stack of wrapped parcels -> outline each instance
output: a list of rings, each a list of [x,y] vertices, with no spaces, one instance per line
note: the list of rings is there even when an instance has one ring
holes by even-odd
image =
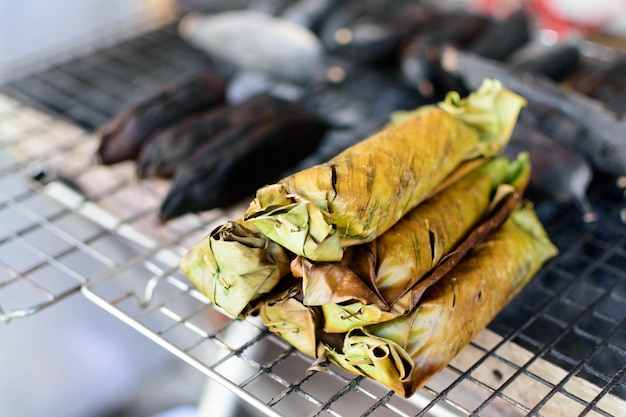
[[[443,102],[421,107],[414,111],[393,113],[390,123],[377,133],[351,147],[325,163],[295,173],[258,190],[243,218],[219,226],[181,258],[180,268],[212,302],[234,317],[259,315],[268,329],[302,352],[322,362],[327,360],[350,372],[372,378],[408,398],[453,358],[529,281],[545,261],[557,253],[529,202],[521,199],[531,173],[528,155],[520,154],[515,161],[502,156],[525,100],[493,80],[486,80],[478,90],[463,98],[451,91]]]

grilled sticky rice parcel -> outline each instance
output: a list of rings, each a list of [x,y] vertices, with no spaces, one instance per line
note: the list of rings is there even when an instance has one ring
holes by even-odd
[[[551,242],[529,203],[524,203],[514,211],[504,224],[471,250],[456,267],[424,293],[417,307],[410,313],[387,322],[364,327],[353,328],[347,333],[341,346],[326,346],[326,352],[329,359],[348,371],[369,377],[380,382],[404,397],[409,397],[449,363],[460,350],[469,343],[530,280],[546,260],[555,255],[557,250]]]
[[[382,234],[413,208],[426,199],[443,179],[449,175],[464,161],[481,156],[489,156],[499,153],[506,145],[521,108],[525,102],[523,98],[506,89],[498,81],[486,80],[477,91],[462,99],[455,93],[450,93],[445,100],[437,105],[423,106],[415,111],[395,114],[390,124],[375,135],[349,148],[327,162],[298,172],[258,190],[244,217],[269,238],[296,254],[315,261],[341,261],[345,247],[371,241]]]
[[[408,206],[416,204],[462,170],[456,163],[447,161],[451,158],[456,161],[482,154],[495,154],[505,145],[516,118],[523,99],[505,90],[498,82],[486,82],[482,89],[463,102],[453,95],[438,107],[421,108],[417,112],[424,112],[428,117],[410,114],[396,114],[390,128],[392,133],[384,133],[355,146],[334,162],[303,170],[291,176],[296,181],[310,177],[310,188],[303,184],[301,195],[323,194],[323,190],[334,195],[333,199],[299,203],[283,214],[285,198],[291,199],[292,195],[281,195],[274,201],[263,199],[269,195],[261,188],[252,206],[264,200],[268,211],[276,208],[277,213],[260,216],[250,216],[252,221],[228,222],[209,234],[181,259],[181,268],[198,287],[216,304],[235,316],[241,315],[249,302],[271,290],[289,270],[289,263],[295,254],[302,256],[303,249],[310,248],[324,260],[327,245],[324,241],[330,241],[334,252],[330,259],[342,258],[343,254],[337,218],[344,224],[351,218],[359,220],[356,227],[375,235],[390,227],[389,223],[402,217]],[[359,186],[367,188],[368,174],[358,162],[365,159],[376,162],[377,151],[387,147],[402,160],[402,168],[411,172],[406,174],[394,167],[385,175],[381,172],[375,179],[382,183],[371,189],[359,192]],[[371,197],[374,192],[380,193],[371,200],[385,202],[385,207],[394,206],[387,211],[396,211],[395,217],[376,218],[377,213],[386,213],[363,196]],[[267,233],[284,227],[301,250],[294,250],[295,244],[285,244],[275,233]],[[432,132],[431,117],[445,121],[443,136]],[[368,207],[372,210],[369,218],[364,219],[358,214]],[[329,201],[335,211],[344,206],[347,212],[328,213]],[[412,144],[413,157],[407,156],[405,144]],[[460,152],[450,147],[459,142],[465,151]],[[408,181],[407,176],[419,175],[421,181]],[[304,230],[297,232],[293,228],[299,221]],[[440,170],[446,172],[446,181],[440,181]],[[434,150],[418,151],[419,146],[429,148],[429,143]],[[238,277],[236,287],[228,277]],[[335,186],[341,176],[343,183],[341,187]],[[319,182],[313,181],[316,175],[323,176]],[[439,166],[442,160],[446,160],[444,169]],[[469,125],[456,119],[468,120]],[[337,161],[343,166],[336,170]],[[349,243],[358,241],[352,237]],[[344,240],[349,241],[343,231]],[[389,190],[385,186],[397,188]]]
[[[317,263],[298,257],[292,264],[292,270],[296,276],[302,276],[303,302],[308,305],[321,305],[324,312],[324,329],[328,332],[344,332],[353,327],[362,326],[392,319],[414,308],[424,290],[445,273],[443,266],[459,260],[468,250],[493,229],[499,226],[516,206],[522,195],[530,176],[530,166],[527,154],[521,154],[515,162],[503,156],[493,157],[458,180],[419,205],[378,238],[370,243],[347,248],[341,262],[329,263]],[[508,198],[514,199],[510,204]]]

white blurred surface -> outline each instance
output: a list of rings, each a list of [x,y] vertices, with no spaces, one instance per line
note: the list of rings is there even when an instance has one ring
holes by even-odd
[[[55,59],[64,53],[90,44],[95,45],[103,43],[112,35],[118,35],[122,31],[140,28],[147,20],[154,18],[157,11],[167,9],[171,1],[165,0],[27,0],[1,0],[0,5],[0,82],[19,73],[23,69]]]
[[[196,405],[202,392],[206,377],[161,347],[89,301],[78,292],[71,296],[29,317],[15,319],[0,326],[0,417],[21,417],[61,416],[66,417],[100,417],[114,415],[120,417],[149,417],[168,410],[189,411]],[[0,5],[0,83],[11,77],[66,59],[68,52],[111,43],[126,31],[130,34],[143,29],[145,21],[154,20],[155,6],[166,6],[167,0],[1,0]]]
[[[102,416],[127,408],[130,417],[134,411],[156,413],[190,400],[191,406],[201,391],[204,378],[200,375],[185,375],[191,368],[182,363],[176,357],[90,302],[78,293],[32,316],[16,320],[0,327],[0,416],[32,417],[49,416],[80,417]],[[187,389],[184,400],[180,393]],[[179,387],[172,390],[172,384]]]

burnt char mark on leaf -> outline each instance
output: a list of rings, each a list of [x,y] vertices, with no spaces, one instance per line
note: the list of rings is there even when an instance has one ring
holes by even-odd
[[[410,310],[414,309],[425,291],[452,270],[469,251],[503,223],[518,205],[523,196],[518,192],[510,194],[502,200],[491,216],[477,227],[459,244],[455,250],[442,259],[438,265],[431,272],[409,290],[412,293]]]
[[[336,166],[333,164],[332,163],[330,167],[331,169],[331,183],[333,191],[335,194],[337,192],[336,187],[337,181],[337,177]]]
[[[435,250],[435,243],[436,237],[434,232],[430,229],[428,230],[429,238],[429,242],[431,255],[431,263],[435,258],[436,257]]]

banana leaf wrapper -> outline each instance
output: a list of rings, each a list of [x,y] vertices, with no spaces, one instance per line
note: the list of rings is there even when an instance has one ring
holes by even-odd
[[[438,105],[424,106],[413,112],[401,112],[393,115],[391,123],[375,135],[347,149],[327,162],[295,173],[278,182],[259,189],[244,216],[245,220],[254,223],[262,233],[297,255],[316,261],[341,261],[345,247],[370,242],[387,230],[409,211],[421,202],[451,173],[464,161],[477,157],[497,154],[506,146],[520,110],[525,103],[524,99],[505,88],[497,81],[486,80],[480,89],[462,100],[457,93],[449,93],[445,101]]]
[[[318,341],[318,336],[321,326],[321,313],[318,308],[306,306],[302,303],[301,288],[298,284],[279,293],[274,299],[262,303],[259,310],[259,315],[263,322],[270,332],[276,334],[303,353],[314,358],[319,357],[324,351],[324,345]]]
[[[271,241],[250,224],[232,221],[219,226],[181,257],[179,264],[181,269],[198,289],[216,305],[232,316],[238,317],[246,308],[250,302],[265,294],[269,293],[289,271],[290,256],[282,247]]]
[[[343,344],[345,333],[328,333],[323,331],[323,315],[319,306],[307,306],[302,303],[302,293],[301,280],[297,279],[292,276],[287,276],[277,285],[271,293],[264,295],[250,303],[250,315],[258,315],[270,332],[275,334],[303,353],[318,360],[310,369],[316,369],[318,365],[323,369],[322,364],[327,363],[325,359],[325,352],[326,346],[333,346],[339,349]]]
[[[297,258],[292,264],[292,272],[303,279],[304,303],[308,305],[322,305],[325,318],[325,331],[330,332],[344,332],[353,327],[368,325],[391,319],[407,312],[416,305],[423,291],[446,272],[445,266],[457,261],[474,245],[488,233],[500,225],[515,207],[522,195],[530,176],[530,164],[527,154],[521,154],[515,162],[501,156],[493,157],[471,172],[415,208],[401,219],[390,229],[371,243],[347,248],[342,263],[317,263]],[[504,204],[500,204],[511,192],[516,194],[515,200]],[[363,294],[362,288],[371,288],[369,297],[349,296]],[[422,279],[437,266],[438,270],[427,279]],[[303,266],[294,272],[294,264],[299,261]],[[448,260],[438,267],[445,256]],[[404,297],[410,291],[411,297]]]
[[[333,362],[350,372],[372,378],[404,397],[409,397],[449,363],[460,350],[467,345],[532,278],[545,261],[556,254],[557,249],[551,242],[529,203],[523,203],[507,220],[503,225],[470,251],[466,257],[442,279],[428,289],[413,312],[385,323],[352,329],[346,334],[342,349],[337,349],[327,346],[326,355]]]
[[[393,304],[387,309],[382,309],[374,304],[365,304],[361,302],[354,302],[346,304],[324,304],[320,306],[323,317],[323,330],[327,333],[332,333],[343,334],[354,328],[390,321],[403,315],[410,311],[413,305],[411,292],[402,296],[397,302]]]

